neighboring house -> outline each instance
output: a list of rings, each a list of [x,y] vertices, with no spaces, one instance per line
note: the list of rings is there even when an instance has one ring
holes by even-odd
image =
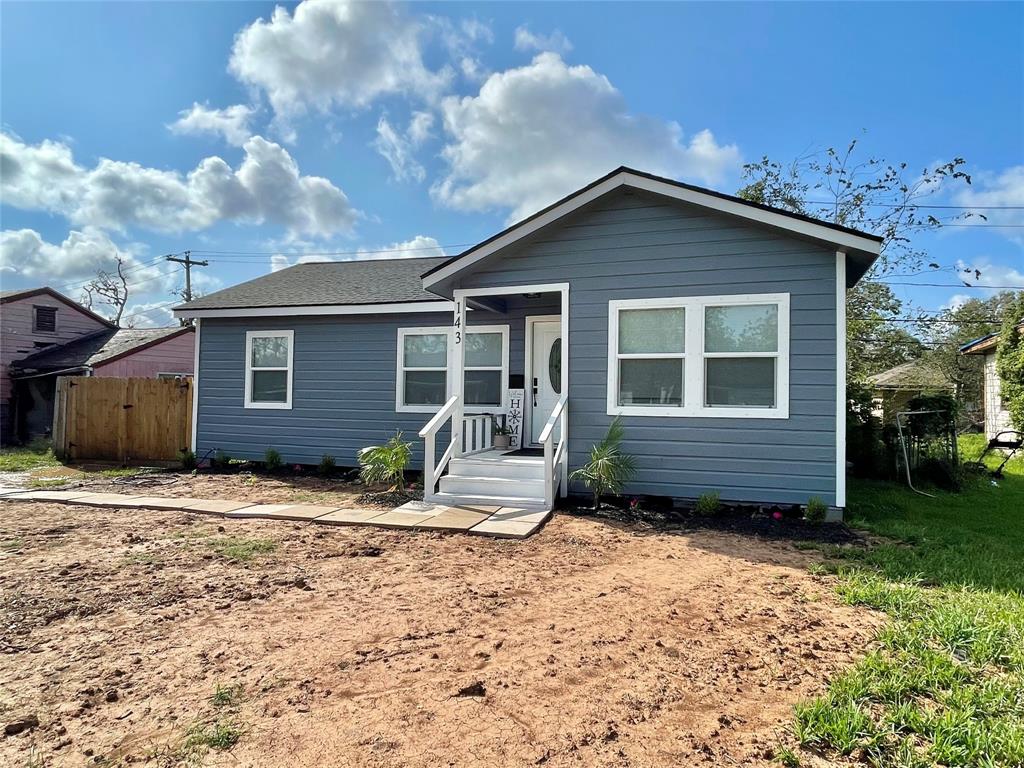
[[[1000,432],[1012,428],[1008,411],[1003,407],[1000,392],[1000,379],[996,369],[997,349],[999,341],[999,333],[992,333],[961,346],[960,353],[967,355],[981,355],[983,359],[983,399],[985,436],[990,439]],[[1024,323],[1018,327],[1024,330]]]
[[[881,238],[623,167],[453,258],[304,263],[195,300],[174,310],[179,316],[197,318],[198,350],[192,443],[200,459],[219,449],[232,456],[259,460],[271,445],[289,462],[316,464],[325,453],[354,466],[359,448],[384,441],[398,429],[415,442],[414,465],[425,469],[427,500],[547,509],[567,488],[567,472],[580,465],[617,415],[625,427],[624,449],[636,459],[637,473],[626,493],[688,498],[716,489],[725,501],[802,504],[815,495],[834,507],[845,507],[845,292],[869,269],[879,252]],[[524,449],[511,454],[488,450],[491,417],[522,423]]]
[[[96,331],[114,328],[109,321],[50,288],[41,287],[32,289],[4,291],[0,294],[0,444],[8,444],[14,437],[13,400],[15,393],[9,370],[10,364],[16,360]]]
[[[918,395],[943,392],[952,393],[956,388],[940,369],[921,360],[914,360],[869,377],[872,393],[872,414],[889,423],[894,419],[897,412],[907,410],[909,402]]]
[[[0,316],[3,365],[0,374],[3,392],[4,443],[48,435],[52,427],[55,382],[58,375],[84,375],[118,377],[150,377],[191,375],[194,363],[194,333],[191,327],[143,329],[121,329],[50,288],[3,293]]]

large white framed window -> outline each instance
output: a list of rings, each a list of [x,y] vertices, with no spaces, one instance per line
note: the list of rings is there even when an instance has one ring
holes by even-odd
[[[272,331],[247,331],[246,336],[246,358],[244,407],[259,409],[290,409],[292,401],[294,334],[293,330],[276,330]]]
[[[608,379],[607,408],[608,415],[687,416],[745,418],[789,418],[789,294],[740,295],[621,300],[609,301]]]
[[[451,327],[398,328],[396,380],[396,412],[434,413],[450,396],[453,389],[449,374],[453,342]],[[464,413],[495,412],[507,410],[507,388],[509,361],[509,325],[473,326],[467,328],[464,373]]]

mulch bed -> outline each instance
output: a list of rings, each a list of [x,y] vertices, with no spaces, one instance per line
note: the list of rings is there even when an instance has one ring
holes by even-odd
[[[763,508],[723,506],[719,512],[703,515],[687,509],[675,508],[656,508],[641,506],[631,508],[604,503],[596,510],[592,504],[582,503],[570,498],[567,506],[559,510],[570,515],[608,520],[627,525],[637,525],[667,531],[692,531],[701,530],[757,536],[763,539],[785,541],[811,541],[824,544],[849,545],[866,545],[866,537],[842,523],[810,523],[788,508],[782,507]],[[773,518],[774,511],[782,515],[781,519]]]

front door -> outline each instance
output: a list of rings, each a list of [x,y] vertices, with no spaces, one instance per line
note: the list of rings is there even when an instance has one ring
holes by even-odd
[[[560,320],[548,321],[531,322],[531,367],[526,396],[530,398],[531,412],[531,424],[530,443],[537,444],[542,430],[561,395],[562,345]],[[553,436],[556,443],[560,438],[559,431],[557,425]]]

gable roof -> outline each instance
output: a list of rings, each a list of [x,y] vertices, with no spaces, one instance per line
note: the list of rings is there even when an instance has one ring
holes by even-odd
[[[37,287],[38,288],[7,290],[0,292],[0,304],[41,295],[46,295],[63,303],[71,308],[76,310],[111,328],[115,327],[112,322],[55,290],[47,286]]]
[[[916,390],[923,389],[947,389],[953,386],[946,375],[936,367],[915,359],[867,378],[876,389]]]
[[[486,240],[430,269],[423,274],[423,285],[428,288],[452,276],[489,255],[514,243],[610,192],[625,186],[643,190],[753,221],[827,244],[847,254],[847,287],[854,285],[870,267],[879,254],[882,238],[847,227],[800,214],[749,201],[709,189],[658,176],[622,166]]]
[[[184,316],[197,316],[196,311],[282,307],[373,306],[385,304],[439,302],[439,297],[423,289],[421,273],[446,261],[444,257],[412,258],[318,262],[299,264],[199,298],[173,309]]]
[[[132,329],[124,328],[102,329],[63,344],[49,347],[11,363],[11,367],[17,371],[53,371],[93,367],[113,361],[193,330],[190,326]]]

